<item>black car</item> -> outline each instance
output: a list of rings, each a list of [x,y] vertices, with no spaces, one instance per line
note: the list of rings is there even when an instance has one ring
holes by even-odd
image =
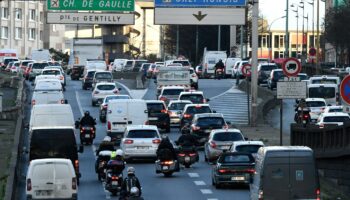
[[[255,172],[255,161],[253,157],[250,153],[234,152],[235,153],[229,152],[225,152],[219,157],[215,166],[212,171],[212,184],[217,188],[221,188],[222,184],[242,184],[247,185],[251,183]]]
[[[193,119],[190,132],[197,139],[197,143],[201,146],[203,146],[208,140],[210,132],[214,129],[223,129],[228,128],[228,126],[225,121],[223,115],[219,113],[205,113],[203,114],[196,114]]]
[[[184,109],[183,112],[180,117],[180,130],[187,124],[191,124],[192,121],[195,114],[207,113],[211,113],[215,112],[210,108],[209,104],[187,104]]]
[[[87,90],[87,89],[92,87],[93,78],[96,71],[87,71],[86,75],[83,77],[82,84],[82,88],[83,90]]]
[[[151,125],[156,125],[158,128],[165,129],[165,132],[169,133],[170,131],[170,118],[169,114],[167,110],[164,102],[160,100],[152,100],[145,102],[147,103],[148,115],[148,124]]]
[[[275,69],[271,71],[271,74],[269,78],[268,79],[268,85],[267,87],[272,90],[277,87],[277,82],[285,78],[286,77],[283,72],[282,69]],[[301,81],[306,80],[308,80],[308,78],[307,74],[303,73],[299,73],[297,76]]]
[[[81,78],[83,74],[84,69],[84,65],[73,65],[73,66],[70,73],[71,79],[72,80],[79,80],[79,78]]]
[[[259,86],[261,84],[267,84],[267,81],[270,76],[271,71],[278,68],[278,66],[274,63],[263,63],[258,66],[258,82]]]

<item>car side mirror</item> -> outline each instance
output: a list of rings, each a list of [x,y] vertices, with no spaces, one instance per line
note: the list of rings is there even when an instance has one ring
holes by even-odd
[[[79,146],[78,152],[81,153],[85,152],[84,151],[84,147],[81,143]]]
[[[210,100],[211,99],[206,99],[206,102],[209,102]]]
[[[79,127],[79,125],[80,123],[78,119],[76,122],[75,120],[75,128],[78,129]]]
[[[227,122],[226,121],[227,125],[231,125],[231,122]]]
[[[24,128],[29,128],[29,123],[25,123],[24,126]]]
[[[244,137],[244,138],[247,142],[249,139],[248,137]]]
[[[65,104],[68,104],[68,100],[66,98],[64,101]]]
[[[148,110],[144,110],[144,113],[149,113]]]
[[[213,113],[216,113],[216,110],[213,110]]]
[[[119,91],[123,90],[121,89],[123,88],[118,88]]]

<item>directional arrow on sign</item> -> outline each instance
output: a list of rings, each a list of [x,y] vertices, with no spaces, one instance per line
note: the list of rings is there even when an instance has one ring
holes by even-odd
[[[202,12],[200,11],[198,11],[198,14],[193,14],[194,17],[199,21],[201,21],[203,18],[207,16],[207,14],[202,15]]]

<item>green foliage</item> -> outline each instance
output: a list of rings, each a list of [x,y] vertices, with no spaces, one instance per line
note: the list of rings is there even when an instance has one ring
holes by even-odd
[[[69,56],[68,53],[63,53],[60,49],[60,51],[53,49],[55,48],[50,48],[49,51],[52,57],[55,61],[63,61],[61,62],[67,64],[69,60]]]
[[[148,62],[153,63],[159,60],[160,59],[158,59],[156,54],[149,54],[148,56],[147,54],[146,60],[148,60]]]

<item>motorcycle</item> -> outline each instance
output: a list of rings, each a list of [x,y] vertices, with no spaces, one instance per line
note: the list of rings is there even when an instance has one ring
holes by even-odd
[[[178,155],[178,159],[180,164],[185,166],[185,168],[189,168],[194,163],[199,161],[199,156],[197,150],[196,151],[195,147],[180,147]]]
[[[310,110],[306,109],[302,109],[304,110],[297,110],[295,113],[295,119],[296,123],[301,124],[303,124],[305,126],[311,122]]]
[[[174,172],[178,172],[179,170],[178,161],[176,160],[164,160],[162,161],[158,159],[155,163],[156,163],[156,174],[163,173],[165,177],[167,177],[171,176]]]
[[[216,79],[217,79],[221,80],[219,79],[224,78],[224,73],[223,69],[217,69],[215,73]]]
[[[119,174],[111,172],[107,172],[106,175],[105,185],[105,189],[112,193],[113,196],[116,196],[118,192],[122,191],[121,190],[123,179],[123,173],[119,173]]]
[[[86,144],[92,144],[94,139],[95,139],[96,135],[96,131],[94,126],[89,125],[85,125],[81,126],[80,123],[80,119],[78,119],[75,123],[75,127],[80,129],[80,138],[81,144],[85,143]]]
[[[98,155],[98,159],[97,168],[96,172],[97,172],[99,182],[100,181],[104,181],[106,174],[106,168],[107,164],[110,159],[110,158],[112,151],[104,150],[105,151],[100,151]]]

